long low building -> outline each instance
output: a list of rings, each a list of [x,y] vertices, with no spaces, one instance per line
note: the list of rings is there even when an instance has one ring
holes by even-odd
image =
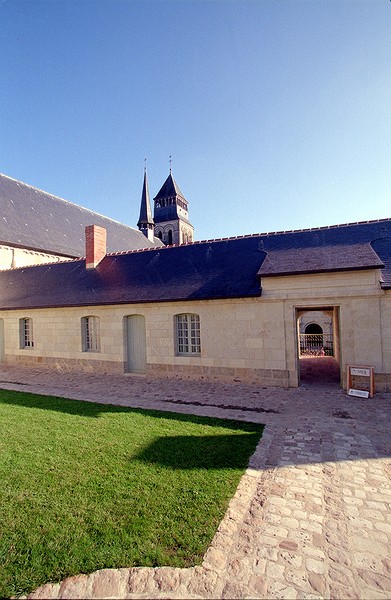
[[[374,366],[377,390],[391,391],[391,218],[315,229],[270,233],[117,253],[106,253],[105,229],[94,225],[87,228],[86,258],[4,271],[0,272],[0,340],[1,360],[11,364],[44,365],[59,369],[79,369],[103,372],[127,372],[161,376],[244,381],[266,386],[297,387],[300,383],[300,320],[309,314],[316,323],[316,315],[327,315],[331,325],[328,338],[320,337],[314,346],[319,355],[330,354],[339,366],[341,385],[345,382],[346,364]]]

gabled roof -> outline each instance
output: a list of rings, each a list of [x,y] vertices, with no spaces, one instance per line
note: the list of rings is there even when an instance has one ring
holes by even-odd
[[[0,309],[24,309],[54,306],[58,307],[185,300],[205,300],[218,298],[261,297],[260,277],[278,274],[291,274],[363,269],[381,269],[381,287],[391,290],[391,219],[377,221],[298,231],[263,234],[217,240],[125,253],[107,255],[95,269],[86,270],[84,260],[29,267],[0,272]]]
[[[69,257],[79,257],[85,254],[85,226],[93,224],[105,227],[107,231],[108,252],[113,252],[153,247],[154,245],[139,231],[33,187],[4,175],[0,173],[0,244],[26,248],[37,251],[58,254]]]

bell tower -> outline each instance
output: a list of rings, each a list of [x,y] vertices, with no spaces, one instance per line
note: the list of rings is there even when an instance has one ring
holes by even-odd
[[[188,203],[174,179],[170,168],[170,173],[154,200],[154,210],[155,236],[162,240],[166,245],[191,243],[194,238],[194,228],[188,218]]]

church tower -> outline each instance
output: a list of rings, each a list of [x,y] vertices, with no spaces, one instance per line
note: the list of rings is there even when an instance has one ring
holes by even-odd
[[[138,228],[150,241],[154,242],[154,221],[152,217],[148,185],[146,169],[145,167],[144,172],[144,178],[142,194],[141,200],[140,213],[139,220],[137,224]]]
[[[170,169],[170,173],[154,200],[154,210],[155,236],[162,240],[166,245],[181,244],[192,242],[194,237],[194,229],[188,218],[188,203],[178,186],[173,177]]]

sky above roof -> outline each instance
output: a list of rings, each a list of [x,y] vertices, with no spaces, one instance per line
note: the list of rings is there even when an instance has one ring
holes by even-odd
[[[169,173],[171,154],[173,175],[189,203],[189,218],[195,228],[196,240],[268,231],[322,226],[391,216],[391,4],[390,0],[314,1],[258,0],[254,1],[202,0],[0,0],[0,60],[2,71],[0,98],[0,172],[135,227],[139,216],[145,157],[147,161],[150,196],[155,197]]]

